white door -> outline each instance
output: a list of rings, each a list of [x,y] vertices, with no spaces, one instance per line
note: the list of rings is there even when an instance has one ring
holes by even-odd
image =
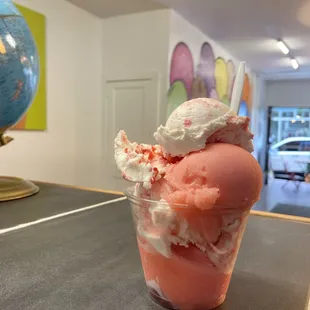
[[[126,131],[130,141],[134,141],[140,143],[147,143],[154,144],[155,142],[153,135],[159,124],[159,97],[159,80],[156,74],[150,74],[143,76],[139,76],[131,78],[119,78],[107,81],[105,88],[106,107],[105,110],[106,128],[105,159],[105,180],[104,184],[107,189],[120,190],[122,191],[131,184],[123,180],[119,171],[116,166],[114,159],[114,140],[118,132],[122,129]]]

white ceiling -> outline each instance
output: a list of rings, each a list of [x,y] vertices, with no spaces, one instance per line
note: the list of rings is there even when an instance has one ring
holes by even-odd
[[[166,8],[166,6],[159,2],[148,0],[66,0],[86,10],[99,17],[104,18],[120,15],[129,14],[147,11],[161,9]]]
[[[172,7],[187,19],[220,44],[238,59],[245,60],[254,71],[261,72],[270,76],[277,75],[279,78],[282,73],[292,76],[310,76],[310,0],[208,0],[157,0]],[[283,39],[290,48],[293,54],[300,64],[300,70],[296,71],[292,69],[289,59],[281,53],[276,44],[278,38]],[[308,26],[304,25],[306,20]]]
[[[310,77],[310,0],[190,0],[108,0],[67,0],[101,17],[117,15],[162,8],[162,4],[171,7],[213,39],[218,42],[233,55],[240,60],[245,60],[254,71],[259,72],[268,77],[279,77],[288,75],[292,77]],[[296,71],[291,67],[288,57],[282,54],[275,43],[279,37],[285,41],[300,64],[300,69]]]

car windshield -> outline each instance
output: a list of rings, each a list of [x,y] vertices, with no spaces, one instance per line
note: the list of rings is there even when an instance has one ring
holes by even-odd
[[[306,141],[300,140],[302,141],[292,141],[285,143],[280,146],[279,147],[279,151],[299,151],[303,152],[310,151],[310,141]]]
[[[310,151],[310,141],[303,141],[300,143],[299,150],[300,151]]]

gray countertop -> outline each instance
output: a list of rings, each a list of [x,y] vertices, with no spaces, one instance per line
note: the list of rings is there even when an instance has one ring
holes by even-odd
[[[119,195],[107,194],[107,193],[76,189],[72,187],[53,184],[41,183],[36,183],[40,188],[39,194],[24,199],[5,202],[0,202],[0,229],[10,227],[27,222],[33,221],[39,218],[53,216],[53,215],[69,211],[84,207],[101,202],[108,201],[120,197]]]
[[[148,309],[161,309],[148,298],[141,268],[128,202],[122,201],[92,210],[72,215],[6,234],[0,236],[0,309],[24,310],[75,309],[139,310]],[[249,221],[233,275],[226,302],[218,310],[307,310],[310,273],[310,224],[255,216],[250,216]],[[88,195],[77,190],[68,190],[67,194],[73,196],[78,195],[79,199],[65,197],[60,200],[59,195],[63,195],[63,191],[50,185],[42,189],[41,196],[27,200],[31,211],[35,203],[42,208],[53,203],[44,201],[45,192],[53,192],[49,199],[57,202],[59,212],[61,203],[65,211],[68,204],[75,204],[76,207],[105,200],[104,194],[95,193],[96,197],[83,202],[81,198]],[[0,205],[0,219],[4,223],[3,216],[9,216],[12,223],[16,222],[4,203]],[[21,200],[10,204],[16,212],[27,202]],[[39,212],[39,215],[51,213],[49,206],[46,211]]]

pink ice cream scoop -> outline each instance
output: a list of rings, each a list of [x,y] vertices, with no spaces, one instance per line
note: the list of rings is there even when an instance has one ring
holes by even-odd
[[[255,202],[259,200],[260,193],[262,186],[262,171],[258,163],[252,155],[241,148],[231,144],[223,143],[213,143],[208,145],[201,151],[190,154],[176,164],[168,168],[165,175],[165,182],[163,182],[161,197],[172,204],[179,203],[198,208],[202,210],[213,207],[213,205],[226,206],[237,208],[251,208]]]

